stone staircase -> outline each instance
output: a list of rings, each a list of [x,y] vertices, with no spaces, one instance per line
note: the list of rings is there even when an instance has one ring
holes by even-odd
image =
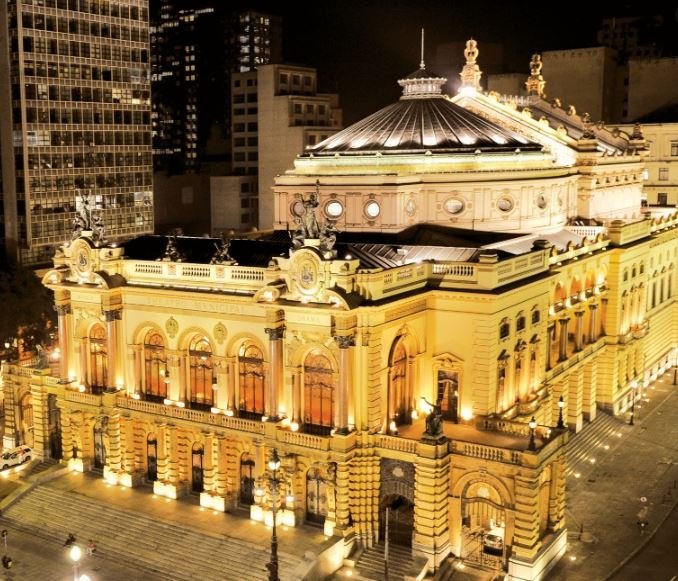
[[[84,545],[90,537],[97,541],[97,552],[110,558],[117,556],[168,581],[185,581],[189,580],[212,581],[228,579],[267,580],[269,575],[265,565],[269,559],[268,549],[240,540],[169,522],[115,506],[70,491],[65,492],[45,486],[37,486],[3,511],[3,519],[12,526],[46,539],[62,541],[70,531],[77,533],[79,544]],[[293,572],[300,563],[292,556],[279,552],[280,581],[293,581]]]
[[[333,575],[331,579],[338,580],[347,578],[346,569],[350,569],[350,578],[359,581],[381,581],[385,579],[384,554],[384,543],[381,542],[371,548],[358,548],[354,557],[345,560],[344,573]],[[416,578],[426,564],[426,558],[413,558],[410,548],[397,545],[389,544],[388,571],[388,581],[403,581],[407,578],[412,579]]]
[[[459,559],[452,555],[443,561],[439,569],[434,576],[430,577],[433,581],[492,581],[496,579],[503,579],[503,573],[499,573],[471,565],[467,564],[462,564]]]
[[[568,444],[567,453],[568,466],[566,472],[567,478],[577,473],[584,475],[592,470],[601,455],[609,453],[621,443],[622,439],[618,434],[625,435],[631,428],[625,421],[602,411],[598,411],[596,418],[576,435],[571,434]]]

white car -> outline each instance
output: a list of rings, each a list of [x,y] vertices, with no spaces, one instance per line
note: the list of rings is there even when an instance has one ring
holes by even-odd
[[[503,553],[504,537],[504,528],[496,527],[486,532],[484,536],[484,541],[483,552],[490,554],[500,555]]]
[[[32,455],[32,451],[30,447],[25,445],[20,446],[4,451],[0,457],[0,469],[4,470],[12,466],[19,465],[31,460]]]

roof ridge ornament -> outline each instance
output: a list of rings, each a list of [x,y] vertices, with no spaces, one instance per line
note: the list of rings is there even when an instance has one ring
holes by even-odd
[[[422,26],[421,33],[421,52],[420,69],[423,70],[425,69],[424,52],[424,29]]]
[[[482,73],[477,63],[477,59],[479,52],[476,41],[472,38],[466,42],[466,46],[464,52],[466,62],[460,74],[461,80],[461,86],[458,92],[471,95],[478,91],[481,91],[480,80]]]
[[[531,73],[525,83],[528,95],[534,95],[542,98],[546,97],[544,89],[546,83],[541,73],[543,65],[542,59],[540,54],[536,53],[532,55],[530,63],[530,69]]]

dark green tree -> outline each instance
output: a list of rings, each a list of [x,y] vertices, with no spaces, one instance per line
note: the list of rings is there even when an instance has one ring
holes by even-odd
[[[47,345],[50,340],[50,335],[56,331],[56,314],[54,310],[53,292],[43,286],[37,273],[29,268],[20,265],[3,262],[0,266],[0,351],[4,350],[5,341],[13,344],[13,356],[17,355],[14,340],[22,340],[23,351],[32,352],[38,344]]]

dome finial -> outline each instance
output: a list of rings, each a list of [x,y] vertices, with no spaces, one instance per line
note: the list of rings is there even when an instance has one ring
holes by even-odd
[[[424,54],[424,28],[422,28],[421,31],[421,52],[420,69],[425,69]]]
[[[526,88],[529,95],[535,95],[545,99],[544,87],[546,83],[541,73],[543,63],[540,54],[536,53],[532,55],[530,63],[531,74],[530,75],[525,83]]]
[[[477,42],[472,38],[466,42],[466,47],[464,51],[466,62],[460,75],[462,81],[460,91],[472,93],[481,90],[480,81],[482,73],[477,63],[477,59],[479,52],[477,46]]]

